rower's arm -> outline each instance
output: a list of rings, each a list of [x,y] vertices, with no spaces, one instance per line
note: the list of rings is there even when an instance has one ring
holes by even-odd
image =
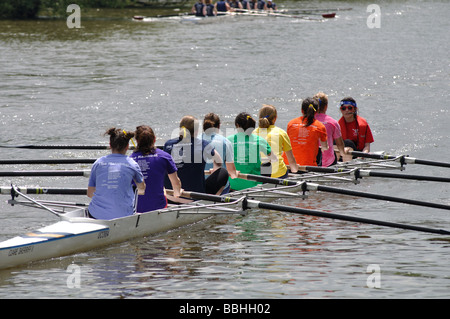
[[[175,198],[176,197],[180,197],[181,195],[182,190],[181,187],[181,182],[177,174],[177,172],[175,172],[171,174],[168,174],[169,179],[171,183]]]
[[[96,188],[96,187],[89,186],[87,192],[87,196],[90,198],[92,198],[95,192]]]
[[[140,183],[136,183],[137,189],[138,191],[138,195],[144,195],[145,193],[146,185],[144,181]]]

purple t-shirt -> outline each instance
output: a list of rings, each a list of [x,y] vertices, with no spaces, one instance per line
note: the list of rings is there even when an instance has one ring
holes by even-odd
[[[138,164],[144,176],[146,187],[145,195],[141,195],[138,197],[137,212],[141,213],[163,208],[167,206],[167,200],[164,194],[164,179],[167,174],[171,174],[178,171],[171,155],[159,149],[156,149],[154,154],[143,155],[141,152],[135,152],[130,155]]]

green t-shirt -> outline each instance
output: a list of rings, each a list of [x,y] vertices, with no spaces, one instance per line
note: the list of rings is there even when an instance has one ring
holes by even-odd
[[[246,174],[261,175],[261,153],[266,155],[271,153],[271,148],[266,140],[254,134],[248,135],[242,132],[237,132],[239,133],[227,137],[233,145],[234,151],[234,162],[236,169],[242,173]],[[233,179],[230,178],[231,189],[236,190],[240,190],[252,187],[260,183],[237,178]]]

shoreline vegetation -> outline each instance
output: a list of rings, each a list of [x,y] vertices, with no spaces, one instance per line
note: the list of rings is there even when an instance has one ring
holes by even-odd
[[[81,10],[85,10],[89,11],[101,9],[149,9],[153,8],[157,9],[189,6],[193,4],[191,0],[61,0],[57,1],[51,0],[4,0],[0,2],[0,19],[35,19],[43,16],[48,17],[67,17],[67,6],[74,3],[80,6]]]

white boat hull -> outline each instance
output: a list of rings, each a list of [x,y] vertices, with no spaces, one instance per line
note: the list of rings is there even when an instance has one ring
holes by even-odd
[[[163,212],[155,211],[112,220],[97,220],[81,217],[69,217],[49,226],[38,229],[37,231],[18,236],[0,243],[0,269],[18,266],[29,262],[68,255],[123,241],[134,238],[147,236],[197,222],[210,216],[209,214],[192,212],[185,214],[176,210]]]

